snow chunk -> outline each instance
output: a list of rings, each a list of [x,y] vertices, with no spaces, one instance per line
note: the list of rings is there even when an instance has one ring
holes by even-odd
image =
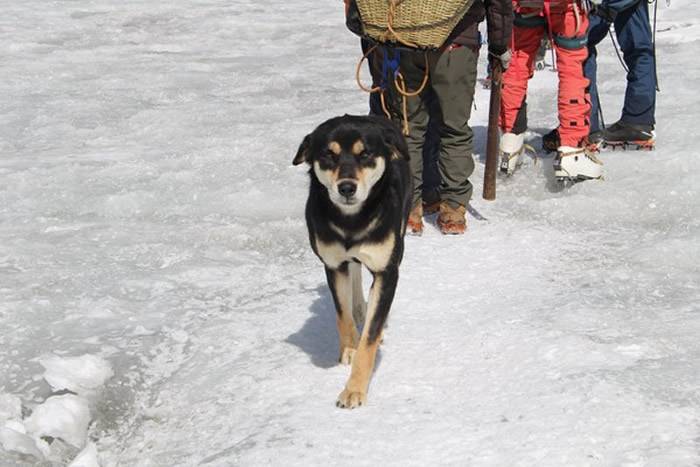
[[[10,420],[5,422],[4,427],[8,428],[20,433],[25,434],[27,433],[24,425],[21,421],[15,420]]]
[[[0,425],[3,421],[14,419],[18,420],[21,419],[21,402],[19,398],[11,394],[0,393]]]
[[[86,354],[78,357],[62,357],[55,355],[50,355],[44,356],[39,359],[40,364],[45,368],[44,378],[55,391],[67,389],[78,394],[83,394],[94,390],[102,386],[106,380],[113,376],[113,371],[109,362],[99,357],[92,355]]]
[[[98,457],[98,453],[96,447],[93,443],[88,443],[86,446],[67,467],[100,467]]]
[[[24,426],[18,422],[7,422],[4,426],[0,428],[0,444],[8,452],[12,451],[33,456],[39,459],[44,459],[44,455],[33,439],[24,432]]]
[[[189,337],[188,333],[186,331],[182,330],[175,330],[171,333],[171,337],[177,342],[180,343],[185,343],[188,341]]]
[[[157,332],[148,329],[142,325],[137,325],[133,330],[131,334],[131,336],[137,337],[140,336],[150,336],[156,333]]]
[[[36,437],[48,436],[61,439],[78,448],[82,448],[86,442],[87,430],[91,418],[87,399],[77,396],[68,394],[48,398],[45,402],[35,408],[34,412],[27,418],[25,425],[28,431]]]

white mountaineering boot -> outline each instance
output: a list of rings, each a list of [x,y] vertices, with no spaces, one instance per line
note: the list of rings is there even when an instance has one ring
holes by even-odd
[[[566,146],[560,146],[554,161],[554,174],[557,179],[577,181],[602,178],[603,172],[603,163],[595,156],[595,152],[584,147],[577,148]]]
[[[524,134],[516,134],[508,132],[503,134],[500,141],[500,171],[507,175],[512,175],[518,166],[522,163],[520,157],[524,150]]]

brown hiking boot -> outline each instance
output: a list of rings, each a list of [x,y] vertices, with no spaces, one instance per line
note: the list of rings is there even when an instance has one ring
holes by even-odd
[[[440,191],[436,188],[431,189],[423,191],[423,211],[425,215],[430,215],[438,212],[441,200],[440,199]]]
[[[437,220],[437,224],[440,230],[444,234],[464,234],[466,230],[466,220],[465,215],[466,211],[465,207],[461,205],[454,209],[450,204],[444,201],[440,205],[439,210],[440,212]]]
[[[418,236],[422,235],[423,229],[423,212],[422,203],[419,202],[415,207],[410,211],[407,223],[408,231],[409,234]]]
[[[423,211],[425,215],[431,215],[438,212],[440,207],[440,200],[438,200],[432,203],[423,202]]]

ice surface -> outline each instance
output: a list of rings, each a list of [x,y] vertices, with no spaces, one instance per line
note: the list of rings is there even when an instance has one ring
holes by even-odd
[[[71,463],[70,463],[68,467],[100,467],[96,446],[92,443],[88,443],[86,446]]]
[[[87,400],[78,396],[69,394],[49,397],[45,402],[35,408],[32,414],[27,418],[25,425],[28,432],[37,438],[46,437],[59,438],[78,448],[82,448],[86,442],[87,430],[90,419],[90,412]]]
[[[0,423],[8,420],[17,419],[21,419],[21,400],[17,396],[10,394],[0,393]]]
[[[475,208],[487,221],[471,216],[466,237],[442,237],[430,223],[423,238],[409,238],[386,343],[381,349],[366,408],[346,413],[333,406],[349,371],[337,365],[335,318],[321,265],[309,250],[303,218],[308,176],[290,162],[303,136],[331,115],[366,113],[366,98],[353,81],[360,43],[343,27],[342,2],[224,0],[164,2],[97,0],[85,2],[3,2],[0,25],[0,393],[18,397],[33,414],[25,421],[30,433],[59,432],[82,446],[88,422],[103,466],[418,465],[523,466],[697,466],[700,462],[700,181],[696,135],[700,112],[699,74],[700,3],[685,0],[659,5],[658,151],[602,153],[607,179],[557,191],[551,182],[551,160],[545,157],[499,185],[495,204],[480,200],[488,93],[478,88],[472,120],[476,139]],[[42,378],[41,357],[89,354],[110,362],[114,374],[88,414],[85,402],[61,403]],[[533,78],[528,105],[533,144],[556,123],[556,76],[545,70]],[[607,124],[617,119],[624,94],[624,74],[607,40],[599,54],[601,98]],[[6,448],[0,449],[0,465],[34,465]],[[76,452],[68,454],[50,462],[67,466]],[[16,419],[15,398],[8,409]]]
[[[13,423],[7,422],[4,426],[0,426],[0,445],[8,452],[14,452],[31,456],[37,459],[44,459],[44,455],[37,445],[36,441],[25,433],[23,425],[17,422]]]
[[[46,370],[43,377],[55,391],[66,389],[78,394],[83,394],[99,388],[104,385],[105,381],[114,375],[112,369],[108,361],[93,355],[86,354],[78,357],[61,357],[57,355],[44,355],[38,361]]]

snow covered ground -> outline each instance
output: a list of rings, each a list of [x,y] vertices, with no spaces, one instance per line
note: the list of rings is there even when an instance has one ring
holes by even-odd
[[[700,43],[700,3],[686,0],[660,5],[658,42],[660,83],[657,152],[603,152],[607,179],[559,191],[548,181],[547,159],[500,183],[497,202],[472,201],[487,222],[471,217],[465,237],[442,237],[432,225],[422,238],[409,238],[399,287],[366,408],[348,412],[333,406],[349,370],[337,365],[334,313],[321,266],[309,250],[302,216],[307,184],[305,171],[289,164],[303,136],[330,115],[366,112],[366,97],[353,83],[359,41],[343,28],[342,2],[225,0],[164,2],[92,0],[88,2],[2,1],[0,48],[0,425],[0,465],[68,465],[86,445],[75,465],[127,466],[390,465],[551,466],[696,466],[700,464],[700,184],[696,137],[700,110],[698,47]],[[555,74],[543,70],[533,79],[529,102],[531,127],[540,134],[555,124]],[[617,118],[624,90],[624,75],[607,41],[600,62],[603,106],[609,124]],[[35,455],[18,453],[14,447],[46,432],[57,419],[40,415],[72,408],[62,420],[66,439],[37,445]],[[479,154],[483,150],[488,94],[479,88],[473,120]],[[80,394],[54,395],[48,382]],[[472,178],[480,194],[483,164]],[[83,423],[91,419],[87,440]]]

